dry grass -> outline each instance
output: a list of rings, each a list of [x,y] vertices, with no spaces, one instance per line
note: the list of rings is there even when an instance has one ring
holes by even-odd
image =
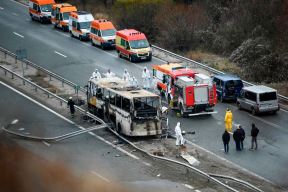
[[[203,51],[198,50],[196,51],[191,51],[187,53],[187,57],[202,63],[204,63],[211,67],[212,67],[218,70],[241,76],[241,69],[235,64],[229,61],[227,58],[207,52],[203,52]]]

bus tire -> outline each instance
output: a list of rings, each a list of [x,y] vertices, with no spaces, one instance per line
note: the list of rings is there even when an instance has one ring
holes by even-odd
[[[256,115],[256,111],[254,107],[252,107],[251,109],[251,113],[254,117]]]
[[[121,124],[119,122],[117,125],[116,132],[120,134],[122,129]]]

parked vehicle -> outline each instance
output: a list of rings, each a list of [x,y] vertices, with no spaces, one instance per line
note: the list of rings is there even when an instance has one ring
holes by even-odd
[[[100,20],[96,20],[92,21],[91,26],[90,38],[92,46],[93,45],[97,45],[101,47],[102,49],[109,48],[115,48],[116,29],[115,28],[113,24],[109,20],[103,19],[98,19]]]
[[[215,84],[213,84],[211,78],[203,74],[198,74],[192,70],[185,67],[180,64],[176,63],[170,63],[172,64],[154,65],[153,68],[153,76],[157,83],[157,87],[159,91],[165,95],[170,106],[172,106],[172,109],[179,110],[182,116],[192,116],[208,114],[217,113],[213,111],[217,101],[216,88]]]
[[[239,77],[232,75],[225,74],[221,75],[216,75],[213,77],[213,81],[216,85],[216,89],[218,98],[220,102],[231,100],[236,101],[238,96],[239,96],[241,91],[243,87],[243,83],[241,79]]]
[[[89,37],[90,31],[90,25],[94,18],[90,13],[83,11],[79,11],[75,12],[71,12],[69,18],[69,31],[71,35],[71,37],[76,37],[80,39],[81,41],[84,40],[88,40],[91,38]]]
[[[146,60],[150,61],[152,58],[152,50],[148,41],[145,35],[145,34],[142,33],[133,29],[125,29],[116,32],[116,49],[120,58],[122,57],[126,57],[127,58],[132,62]]]
[[[52,7],[51,19],[51,23],[53,24],[55,28],[60,28],[64,31],[69,31],[69,25],[68,27],[69,21],[69,16],[71,12],[76,11],[77,11],[77,9],[76,7],[71,5],[72,4],[65,3],[61,3],[63,4],[54,4]]]
[[[107,77],[99,79],[92,79],[88,81],[87,102],[89,111],[94,114],[112,124],[116,131],[128,136],[139,136],[158,135],[162,133],[162,130],[160,116],[160,97],[157,95],[140,88],[131,86],[128,82],[116,77]]]
[[[46,22],[49,23],[51,22],[51,17],[52,5],[56,4],[54,0],[29,0],[29,14],[32,20],[37,20],[41,22],[42,23]]]
[[[250,111],[254,115],[260,113],[267,112],[276,113],[280,108],[278,102],[277,91],[274,89],[261,85],[257,86],[254,86],[244,87],[241,92],[240,96],[237,99],[237,105],[239,109],[245,109]]]

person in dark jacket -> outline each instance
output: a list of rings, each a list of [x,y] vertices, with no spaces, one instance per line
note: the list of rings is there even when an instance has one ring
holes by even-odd
[[[259,129],[254,125],[256,124],[252,123],[251,136],[252,137],[251,144],[251,148],[249,149],[253,150],[254,148],[254,142],[255,144],[255,149],[256,151],[258,146],[257,143],[257,138],[259,131]]]
[[[230,135],[227,130],[225,130],[222,136],[222,140],[224,145],[224,149],[225,153],[228,153],[229,151],[229,145],[230,139]]]
[[[234,131],[233,136],[233,138],[236,144],[236,149],[237,151],[241,151],[240,144],[241,136],[241,132],[239,128],[239,127]]]
[[[242,151],[244,147],[243,145],[243,141],[245,140],[245,132],[241,125],[239,125],[240,139],[240,147]]]
[[[69,97],[68,104],[67,102],[67,107],[71,108],[70,109],[70,112],[73,119],[74,117],[75,109],[74,104],[75,106],[74,100],[73,102],[72,97]]]

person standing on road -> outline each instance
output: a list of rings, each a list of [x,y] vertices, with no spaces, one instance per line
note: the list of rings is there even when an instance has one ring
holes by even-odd
[[[251,135],[252,139],[251,142],[251,146],[250,150],[253,150],[254,148],[254,142],[255,144],[255,149],[256,151],[258,146],[257,143],[257,138],[259,131],[259,129],[254,125],[256,124],[252,123]]]
[[[176,146],[180,146],[178,145],[183,146],[184,144],[184,139],[182,135],[182,131],[180,127],[180,122],[178,122],[175,128],[176,143]]]
[[[128,82],[130,79],[130,75],[127,70],[128,69],[124,69],[123,78],[124,81]]]
[[[144,69],[142,73],[143,84],[143,88],[145,89],[149,89],[150,87],[150,72],[149,71],[145,66]]]
[[[245,139],[245,132],[241,125],[239,125],[240,140],[240,147],[242,151],[244,148],[243,142]]]
[[[227,108],[224,121],[225,123],[225,127],[228,132],[232,133],[232,129],[233,115],[230,109],[228,108]]]
[[[225,153],[228,153],[229,151],[229,145],[230,139],[230,135],[227,130],[225,130],[222,136],[222,140],[224,145],[224,149]]]
[[[68,104],[67,102],[67,107],[71,108],[70,109],[70,111],[72,118],[74,118],[75,108],[74,106],[75,104],[72,98],[73,97],[69,97]]]
[[[240,144],[241,136],[241,132],[239,128],[239,127],[234,131],[233,136],[233,138],[235,142],[236,146],[236,150],[239,151],[241,151]]]

